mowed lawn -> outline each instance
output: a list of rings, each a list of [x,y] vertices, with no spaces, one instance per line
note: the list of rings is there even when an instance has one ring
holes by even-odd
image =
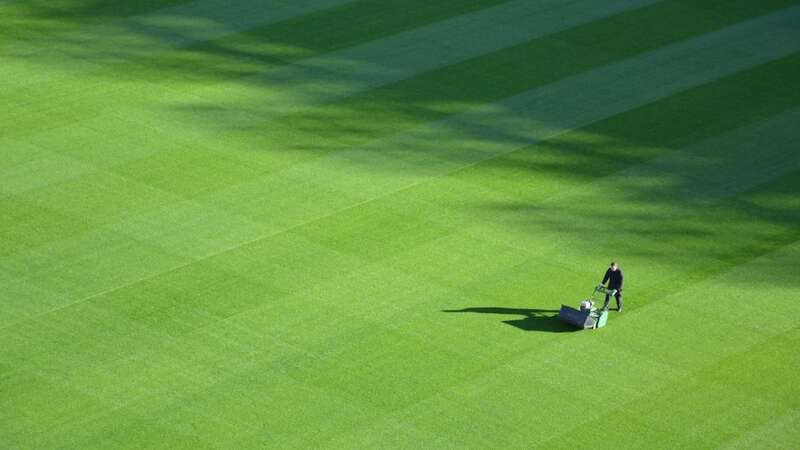
[[[800,299],[800,0],[127,0],[0,1],[0,448],[800,448],[800,330],[796,316]],[[555,318],[561,303],[576,305],[589,294],[613,259],[626,275],[625,306],[602,330],[575,332]]]

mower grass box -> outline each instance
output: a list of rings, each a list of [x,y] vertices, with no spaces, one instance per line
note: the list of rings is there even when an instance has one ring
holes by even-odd
[[[559,314],[559,319],[574,326],[584,329],[602,328],[606,325],[608,316],[608,309],[605,307],[599,310],[593,306],[597,300],[594,296],[599,293],[613,296],[616,292],[616,290],[606,288],[602,286],[598,286],[594,290],[591,297],[586,301],[582,303],[581,309],[576,309],[562,304]],[[590,305],[585,308],[584,305]]]

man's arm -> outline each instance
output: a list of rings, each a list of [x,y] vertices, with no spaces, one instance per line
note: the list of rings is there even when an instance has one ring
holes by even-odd
[[[601,282],[602,286],[603,284],[604,286],[609,279],[611,274],[611,270],[609,269],[608,268]]]
[[[619,275],[619,289],[621,290],[623,287],[623,281],[624,281],[622,269],[618,269]]]

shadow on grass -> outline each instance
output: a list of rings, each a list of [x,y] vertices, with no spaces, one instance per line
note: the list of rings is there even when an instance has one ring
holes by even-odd
[[[241,132],[250,147],[261,147],[323,155],[384,139],[388,141],[341,160],[369,175],[383,170],[391,175],[428,177],[458,171],[460,177],[481,174],[464,185],[487,186],[489,191],[514,193],[507,198],[489,197],[474,204],[450,202],[434,205],[451,217],[457,213],[474,223],[480,219],[513,230],[560,239],[577,255],[594,255],[598,236],[609,236],[619,258],[641,257],[665,265],[691,265],[723,271],[799,239],[797,197],[800,174],[792,148],[796,116],[786,116],[786,127],[753,128],[774,140],[761,139],[748,148],[735,139],[708,141],[719,135],[794,111],[800,99],[796,74],[800,65],[800,54],[742,70],[605,118],[601,113],[578,130],[539,142],[529,123],[550,120],[548,127],[570,130],[574,114],[566,100],[586,94],[577,91],[548,105],[518,105],[519,127],[508,127],[509,111],[490,111],[467,122],[444,118],[564,80],[788,6],[791,1],[762,2],[718,0],[699,2],[686,22],[688,2],[671,0],[599,19],[442,66],[424,64],[398,78],[391,74],[405,69],[406,59],[377,58],[382,53],[333,53],[504,2],[500,0],[453,0],[446,2],[357,0],[272,22],[252,23],[247,14],[264,10],[254,0],[240,0],[228,11],[202,7],[204,1],[162,0],[103,2],[96,0],[45,1],[11,2],[16,18],[0,34],[13,44],[48,35],[41,45],[97,63],[91,74],[103,80],[125,76],[135,81],[176,80],[193,88],[222,83],[230,89],[250,88],[228,102],[212,95],[209,101],[173,100],[168,109],[205,132]],[[525,330],[551,330],[560,324],[544,310],[473,308],[461,311],[522,316],[505,322]],[[446,130],[432,136],[412,133],[413,139],[391,141],[390,135],[435,121]],[[15,58],[42,58],[49,66],[62,59],[34,51]],[[596,183],[599,176],[612,180],[570,193],[569,188]],[[614,198],[621,207],[608,211],[606,198]],[[314,65],[302,60],[325,56]],[[316,198],[310,186],[304,197]],[[85,24],[106,24],[89,30]],[[367,72],[353,75],[352,67]]]
[[[515,315],[522,316],[522,318],[502,321],[504,323],[525,331],[555,332],[553,333],[577,331],[578,329],[560,321],[557,316],[558,310],[521,308],[491,307],[471,307],[457,310],[444,310],[441,312],[452,313],[473,313],[484,314]]]

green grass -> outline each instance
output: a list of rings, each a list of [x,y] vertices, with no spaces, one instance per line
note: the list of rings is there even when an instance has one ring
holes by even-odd
[[[800,2],[792,0],[628,0],[280,1],[157,0],[118,2],[63,0],[0,3],[0,262],[0,448],[719,448],[797,448],[800,443],[799,330],[794,315],[800,284]],[[626,275],[626,312],[612,313],[606,329],[576,333],[554,317],[561,303],[575,305],[588,294],[612,259],[621,263]]]

